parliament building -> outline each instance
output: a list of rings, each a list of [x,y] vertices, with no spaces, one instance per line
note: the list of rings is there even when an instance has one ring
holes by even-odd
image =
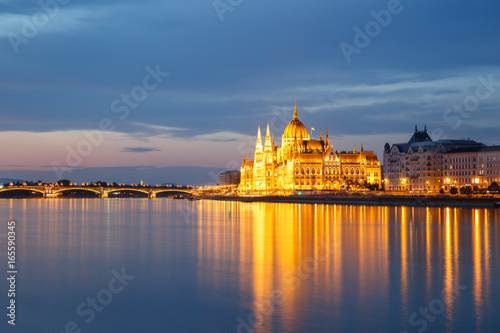
[[[364,151],[362,144],[359,152],[356,147],[353,151],[339,153],[334,150],[329,139],[328,128],[324,140],[320,129],[319,140],[311,139],[306,127],[298,118],[297,104],[296,103],[293,118],[286,127],[282,135],[281,146],[276,146],[270,132],[268,122],[264,142],[262,142],[260,124],[258,128],[255,152],[253,160],[249,159],[248,155],[244,157],[241,169],[240,183],[238,189],[241,194],[292,194],[305,191],[312,193],[353,188],[368,184],[381,184],[381,167],[377,157],[373,151]]]

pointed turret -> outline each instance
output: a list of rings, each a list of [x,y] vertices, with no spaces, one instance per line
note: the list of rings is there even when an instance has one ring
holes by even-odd
[[[427,128],[425,124],[424,131],[426,134],[427,132]]]
[[[269,122],[268,121],[266,131],[265,144],[264,148],[266,152],[272,151],[272,144],[270,132],[269,126]]]
[[[328,127],[326,129],[326,142],[325,142],[328,147],[330,143],[329,144],[329,140]]]
[[[417,130],[417,125],[415,125],[415,132],[417,132],[418,128]]]
[[[357,145],[355,145],[354,152],[355,153],[357,153]]]
[[[361,152],[363,152],[364,151],[363,142],[361,145]]]
[[[322,135],[322,131],[320,128],[320,132],[319,139],[321,142],[323,140]]]
[[[262,145],[261,134],[260,123],[258,126],[258,130],[256,144],[256,149],[262,149]]]
[[[263,148],[262,144],[261,135],[260,125],[259,123],[258,130],[254,158],[255,163],[259,163],[262,162],[263,158]]]
[[[295,105],[294,116],[293,114],[294,119],[298,119],[298,118],[297,103],[295,99]]]

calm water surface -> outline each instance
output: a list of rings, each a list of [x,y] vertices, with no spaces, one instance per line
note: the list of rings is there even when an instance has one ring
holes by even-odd
[[[0,244],[2,276],[6,275],[6,222],[10,219],[17,221],[17,324],[15,329],[7,324],[6,309],[1,317],[0,332],[35,332],[302,332],[500,332],[500,210],[486,209],[421,208],[227,202],[160,199],[112,199],[0,200],[1,225]],[[3,310],[7,305],[7,282],[2,278],[0,294]]]

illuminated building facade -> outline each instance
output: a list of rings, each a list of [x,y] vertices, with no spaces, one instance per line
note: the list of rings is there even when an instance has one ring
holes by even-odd
[[[460,148],[447,152],[444,156],[444,176],[443,174],[444,189],[447,190],[454,186],[460,187],[467,186],[475,186],[485,188],[489,186],[492,182],[500,183],[500,146],[480,146],[482,147],[464,148]]]
[[[240,182],[240,171],[234,170],[230,170],[232,171],[227,171],[219,174],[219,186],[223,186],[238,185]]]
[[[297,104],[295,106],[293,118],[287,126],[282,135],[281,146],[276,146],[268,124],[264,141],[262,142],[260,125],[258,128],[254,160],[245,157],[242,164],[239,191],[243,193],[252,193],[271,194],[279,192],[292,193],[296,191],[321,191],[338,190],[354,183],[361,184],[366,183],[378,185],[381,181],[381,167],[376,155],[372,151],[365,152],[362,146],[360,151],[336,153],[330,144],[328,128],[324,140],[321,131],[318,140],[311,139],[306,127],[298,118]]]
[[[383,168],[384,174],[385,189],[389,191],[426,191],[437,192],[442,189],[447,190],[454,186],[460,187],[471,186],[487,187],[495,179],[500,180],[500,146],[487,146],[473,140],[441,140],[433,141],[428,134],[426,128],[422,131],[415,128],[415,132],[407,143],[394,144],[390,146],[387,142],[384,148],[384,164]]]

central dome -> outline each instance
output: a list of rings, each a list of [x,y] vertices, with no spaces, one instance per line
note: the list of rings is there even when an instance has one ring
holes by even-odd
[[[285,129],[283,134],[283,138],[290,138],[288,139],[298,138],[309,139],[309,135],[307,129],[303,123],[298,119],[297,105],[295,104],[294,118],[289,123]]]

